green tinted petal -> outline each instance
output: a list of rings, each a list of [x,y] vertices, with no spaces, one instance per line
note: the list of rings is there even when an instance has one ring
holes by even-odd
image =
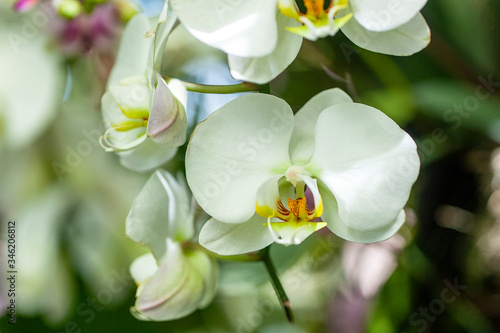
[[[158,169],[151,176],[133,203],[126,220],[126,234],[133,240],[151,249],[157,259],[162,258],[166,250],[165,239],[168,238],[174,239],[179,241],[188,240],[192,237],[194,232],[191,199],[185,182],[176,180],[171,174],[163,170]]]

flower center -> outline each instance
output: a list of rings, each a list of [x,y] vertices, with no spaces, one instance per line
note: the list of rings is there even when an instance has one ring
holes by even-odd
[[[287,208],[283,203],[279,195],[273,201],[263,205],[257,203],[256,210],[257,214],[267,218],[267,223],[264,224],[269,230],[275,242],[286,245],[299,244],[312,233],[326,226],[326,222],[313,222],[315,219],[320,217],[323,211],[322,199],[319,195],[316,197],[306,196],[304,192],[305,182],[298,179],[298,171],[295,167],[287,171],[286,176],[299,184],[296,187],[296,199],[288,198]],[[309,209],[307,203],[307,198],[314,201],[313,209]],[[272,217],[282,221],[272,222]]]
[[[304,0],[304,5],[306,8],[306,12],[302,13],[298,8],[295,1],[279,1],[279,8],[284,15],[293,18],[302,23],[304,23],[304,18],[306,18],[313,23],[319,21],[335,16],[339,10],[348,7],[348,0],[331,0],[327,8],[325,9],[325,0]]]
[[[325,222],[311,222],[320,216],[323,208],[310,210],[308,209],[305,197],[294,199],[288,198],[288,210],[283,204],[279,198],[277,201],[277,211],[273,212],[273,215],[268,216],[268,221],[263,225],[268,227],[269,231],[275,242],[284,245],[299,244],[311,234],[327,225]],[[284,222],[271,222],[272,216],[283,221]]]
[[[300,175],[307,175],[307,172],[303,166],[297,166],[293,165],[289,167],[285,173],[286,180],[292,184],[297,188],[298,183],[300,185],[301,180],[299,178]],[[302,186],[303,188],[303,183]]]
[[[319,17],[320,15],[325,13],[324,6],[324,0],[304,0],[304,5],[306,6],[307,10],[306,16],[307,15],[312,16]]]
[[[311,210],[308,209],[306,199],[305,197],[301,198],[295,199],[288,198],[288,205],[289,211],[285,209],[288,213],[287,215],[288,219],[285,219],[278,217],[284,221],[289,221],[292,219],[296,220],[300,220],[309,222],[313,220],[318,217],[315,213],[315,209]],[[280,200],[279,204],[284,207]],[[292,214],[290,217],[290,213]]]
[[[352,13],[348,13],[340,18],[336,18],[339,11],[348,7],[348,0],[331,0],[325,10],[325,0],[304,0],[304,4],[306,8],[306,13],[301,12],[294,0],[279,0],[278,5],[280,10],[285,16],[293,18],[302,24],[300,27],[287,27],[287,30],[314,41],[318,38],[328,36],[332,36],[352,17]]]

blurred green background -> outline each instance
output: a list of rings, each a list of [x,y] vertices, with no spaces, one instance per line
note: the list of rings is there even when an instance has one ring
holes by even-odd
[[[343,88],[356,100],[382,110],[413,136],[418,144],[422,168],[407,209],[408,221],[394,238],[381,244],[361,245],[346,242],[327,232],[314,235],[301,245],[288,248],[275,246],[271,252],[292,303],[297,324],[287,324],[261,263],[220,263],[219,292],[211,306],[179,321],[161,323],[139,322],[128,311],[134,303],[135,286],[128,273],[129,263],[146,250],[125,237],[125,219],[133,201],[149,176],[123,169],[114,153],[105,153],[96,140],[103,130],[99,104],[126,17],[108,16],[109,39],[87,39],[77,47],[62,27],[69,21],[57,20],[38,7],[24,13],[13,13],[10,1],[0,4],[0,200],[1,233],[5,233],[7,220],[17,220],[17,325],[9,325],[5,314],[0,319],[0,331],[37,332],[368,332],[373,333],[420,332],[500,332],[500,97],[500,2],[491,0],[430,0],[422,12],[432,30],[432,41],[424,51],[410,57],[390,57],[359,49],[341,34],[312,43],[305,40],[299,56],[289,69],[271,83],[271,92],[285,99],[296,110],[319,91],[334,87]],[[200,44],[179,27],[166,45],[163,73],[204,84],[230,84],[224,55]],[[231,97],[190,94],[191,125],[197,114],[210,113]],[[6,286],[1,286],[0,304],[5,312]],[[182,166],[182,148],[177,161],[165,167],[172,169]],[[153,1],[145,8],[152,13],[163,4]],[[7,254],[2,246],[0,265],[4,271]],[[51,18],[44,22],[42,13]]]

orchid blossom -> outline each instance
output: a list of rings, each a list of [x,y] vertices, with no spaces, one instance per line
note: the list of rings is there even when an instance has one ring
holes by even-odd
[[[116,63],[108,81],[108,90],[104,95],[102,99],[103,116],[107,130],[102,138],[101,142],[107,151],[115,151],[120,155],[121,163],[128,168],[138,171],[145,171],[153,169],[170,160],[176,152],[176,148],[185,142],[187,123],[185,109],[187,92],[183,85],[178,80],[172,80],[167,84],[158,72],[165,43],[176,18],[167,3],[155,31],[151,31],[151,27],[147,18],[142,15],[137,15],[131,19],[125,30],[120,46]]]
[[[248,94],[228,103],[197,126],[189,143],[186,155],[186,167],[187,179],[194,196],[202,208],[213,217],[204,225],[199,238],[200,244],[212,251],[224,255],[231,255],[259,250],[274,242],[287,245],[300,243],[313,232],[326,226],[337,235],[347,240],[364,243],[382,241],[394,234],[405,220],[404,208],[419,171],[420,164],[413,139],[381,111],[365,105],[352,102],[351,98],[340,89],[329,89],[315,96],[294,116],[288,104],[275,96],[259,94]]]
[[[135,201],[127,218],[126,225],[127,236],[147,247],[152,251],[136,259],[130,266],[131,275],[138,285],[136,303],[131,312],[140,319],[157,321],[174,320],[188,315],[196,310],[207,306],[214,299],[217,267],[214,261],[205,252],[189,245],[194,235],[194,216],[189,191],[184,179],[180,176],[176,178],[162,170],[156,170],[152,175]]]
[[[286,69],[291,62],[297,57],[302,41],[301,36],[287,32],[286,27],[301,25],[293,19],[285,16],[278,9],[277,0],[232,1],[227,2],[196,0],[192,1],[172,0],[172,5],[182,24],[199,40],[228,54],[228,62],[233,78],[262,84],[269,82]]]
[[[333,36],[340,29],[352,42],[365,49],[375,52],[393,55],[410,55],[419,51],[426,47],[430,40],[430,31],[424,18],[419,12],[426,4],[427,0],[399,0],[395,1],[375,0],[332,0],[325,10],[325,0],[305,0],[304,3],[307,9],[306,13],[300,12],[294,0],[278,0],[280,9],[284,15],[295,19],[304,25],[297,27],[289,27],[288,30],[299,34],[311,40],[315,40],[329,35]]]
[[[421,50],[430,42],[430,31],[425,21],[419,12],[428,0],[390,2],[383,0],[332,0],[326,9],[324,0],[305,0],[304,4],[307,9],[305,13],[301,13],[294,0],[268,0],[224,2],[196,0],[189,1],[181,0],[172,0],[173,6],[180,20],[193,35],[203,42],[227,53],[230,70],[234,78],[259,83],[266,83],[273,79],[285,69],[297,56],[303,37],[311,40],[334,35],[341,29],[357,46],[376,52],[394,55],[409,55]]]

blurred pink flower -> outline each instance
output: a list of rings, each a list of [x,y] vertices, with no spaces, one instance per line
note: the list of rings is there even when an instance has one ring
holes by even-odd
[[[58,17],[54,21],[50,29],[56,37],[63,52],[70,55],[85,53],[92,51],[103,53],[108,53],[114,50],[116,43],[123,28],[118,9],[113,3],[107,3],[95,7],[91,13],[87,14],[81,14],[70,20]]]
[[[17,0],[14,4],[14,10],[20,12],[24,12],[29,10],[35,6],[39,1],[40,0]]]

